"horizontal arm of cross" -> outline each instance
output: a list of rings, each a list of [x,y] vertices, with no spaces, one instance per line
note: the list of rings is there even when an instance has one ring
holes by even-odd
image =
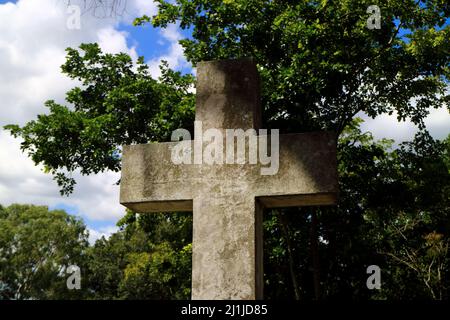
[[[337,196],[336,147],[335,134],[327,132],[289,134],[280,136],[279,163],[276,174],[270,175],[261,175],[262,164],[197,164],[174,164],[172,160],[172,151],[177,142],[129,146],[124,147],[121,196],[121,203],[137,212],[188,211],[192,211],[192,201],[196,196],[200,197],[231,196],[233,192],[245,192],[247,196],[257,198],[266,207],[280,207],[335,204]]]
[[[175,141],[170,143],[160,143],[123,146],[122,173],[120,195],[120,203],[137,212],[192,211],[193,186],[200,178],[198,175],[199,169],[199,165],[177,165],[173,164],[171,157],[172,148],[176,145]]]
[[[311,133],[301,133],[280,135],[279,164],[279,168],[277,173],[273,175],[260,175],[258,178],[258,186],[255,196],[263,206],[268,208],[302,206],[327,205],[333,205],[337,203],[338,186],[336,156],[336,135],[332,132],[313,132]]]

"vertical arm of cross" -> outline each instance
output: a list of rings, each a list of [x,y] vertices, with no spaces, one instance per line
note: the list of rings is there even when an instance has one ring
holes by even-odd
[[[193,211],[194,218],[193,235],[192,299],[249,299],[262,298],[262,284],[257,281],[259,272],[257,262],[256,247],[263,245],[256,239],[262,239],[259,234],[262,229],[258,224],[262,218],[258,220],[258,211],[252,190],[247,186],[249,169],[244,165],[225,165],[202,166],[201,171],[203,183],[198,196],[194,196]],[[260,90],[259,75],[254,62],[250,59],[199,62],[197,73],[196,121],[202,121],[203,130],[214,129],[224,132],[224,129],[259,129],[261,121]]]
[[[237,60],[227,60],[200,62],[197,67],[196,102],[196,121],[201,121],[204,129],[214,128],[219,129],[235,129],[239,128],[245,130],[251,128],[258,129],[261,125],[260,79],[256,65],[250,57]]]

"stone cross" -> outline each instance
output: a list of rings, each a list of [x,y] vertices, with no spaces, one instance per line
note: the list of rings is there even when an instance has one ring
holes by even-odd
[[[279,135],[279,171],[273,175],[261,175],[261,164],[173,164],[171,153],[177,142],[124,146],[123,151],[120,203],[137,212],[166,212],[193,211],[192,295],[192,299],[261,299],[263,294],[262,225],[262,213],[264,208],[298,206],[331,205],[336,203],[338,189],[336,155],[336,135],[328,132],[285,134]],[[259,76],[253,60],[248,59],[199,62],[197,72],[196,121],[202,121],[203,129],[216,128],[220,130],[239,128],[245,130],[252,128],[259,129],[261,121],[260,90]]]

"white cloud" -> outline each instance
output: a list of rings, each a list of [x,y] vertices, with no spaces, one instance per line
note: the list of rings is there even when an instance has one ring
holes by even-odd
[[[89,234],[88,240],[91,245],[95,244],[95,240],[96,241],[102,237],[104,237],[107,239],[114,233],[118,231],[118,228],[114,226],[110,226],[106,227],[102,227],[97,230],[89,228],[88,230]]]
[[[77,47],[84,42],[98,42],[103,50],[110,53],[125,52],[135,59],[137,55],[134,47],[128,48],[127,43],[128,33],[116,29],[119,20],[109,19],[98,19],[88,13],[84,14],[81,18],[81,29],[67,29],[66,24],[68,16],[65,3],[52,0],[20,0],[16,4],[8,3],[0,5],[0,72],[0,93],[2,108],[0,108],[0,125],[10,122],[23,123],[33,118],[38,114],[46,111],[42,103],[50,97],[54,98],[58,101],[63,101],[64,93],[73,86],[73,82],[60,73],[60,65],[64,63],[67,47]]]
[[[31,203],[41,205],[56,206],[62,203],[70,207],[75,207],[79,209],[80,215],[91,220],[96,220],[115,221],[123,215],[126,210],[119,203],[119,188],[115,183],[120,177],[119,173],[108,172],[100,174],[88,176],[75,175],[77,182],[74,194],[69,197],[61,197],[56,183],[52,180],[52,176],[43,172],[41,166],[35,166],[32,160],[19,150],[19,140],[12,138],[6,131],[0,131],[0,203],[4,205],[8,205],[12,203]]]
[[[156,14],[157,12],[157,3],[151,0],[134,0],[131,5],[132,7],[131,12],[135,15],[133,16],[139,17],[145,15],[150,16],[150,17]]]
[[[128,48],[126,41],[126,37],[128,36],[128,33],[122,31],[122,32],[118,31],[111,26],[98,30],[98,43],[102,50],[106,52],[113,53],[127,52],[134,61],[138,58],[134,45],[132,48]]]
[[[362,113],[360,113],[356,116],[363,118],[365,121],[360,128],[364,131],[370,131],[376,139],[387,138],[394,139],[397,144],[404,141],[410,141],[418,130],[416,125],[414,125],[410,120],[398,122],[396,113],[389,115],[385,114],[378,116],[374,119],[373,119]],[[450,112],[445,108],[438,109],[431,109],[429,114],[425,120],[425,124],[427,129],[434,138],[439,139],[446,138],[450,133]]]
[[[430,115],[426,118],[425,123],[427,127],[430,132],[430,134],[439,139],[446,138],[449,133],[450,135],[450,111],[446,108],[441,108],[439,109],[435,109],[431,110]]]
[[[159,67],[161,60],[167,61],[170,68],[174,69],[178,69],[186,67],[191,65],[186,61],[186,59],[184,56],[184,51],[182,47],[178,42],[182,37],[181,33],[180,33],[178,24],[170,24],[164,29],[160,31],[161,36],[170,43],[168,51],[164,54],[147,62],[151,74],[154,78],[158,78],[161,74]]]
[[[176,42],[183,38],[182,37],[181,33],[179,31],[179,25],[177,24],[169,24],[168,26],[160,31],[162,36],[166,39],[171,42]]]

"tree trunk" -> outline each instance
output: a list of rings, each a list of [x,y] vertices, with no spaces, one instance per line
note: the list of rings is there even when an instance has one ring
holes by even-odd
[[[311,225],[310,240],[311,256],[313,275],[314,292],[315,300],[320,300],[320,268],[319,253],[318,251],[319,247],[317,229],[317,216],[315,210],[312,210],[311,215]]]
[[[283,234],[287,245],[288,256],[289,264],[290,274],[296,300],[300,300],[300,295],[299,288],[295,272],[295,266],[290,237],[289,230],[289,228],[287,224],[286,219],[284,215],[278,211],[276,211],[279,218],[282,229]]]

